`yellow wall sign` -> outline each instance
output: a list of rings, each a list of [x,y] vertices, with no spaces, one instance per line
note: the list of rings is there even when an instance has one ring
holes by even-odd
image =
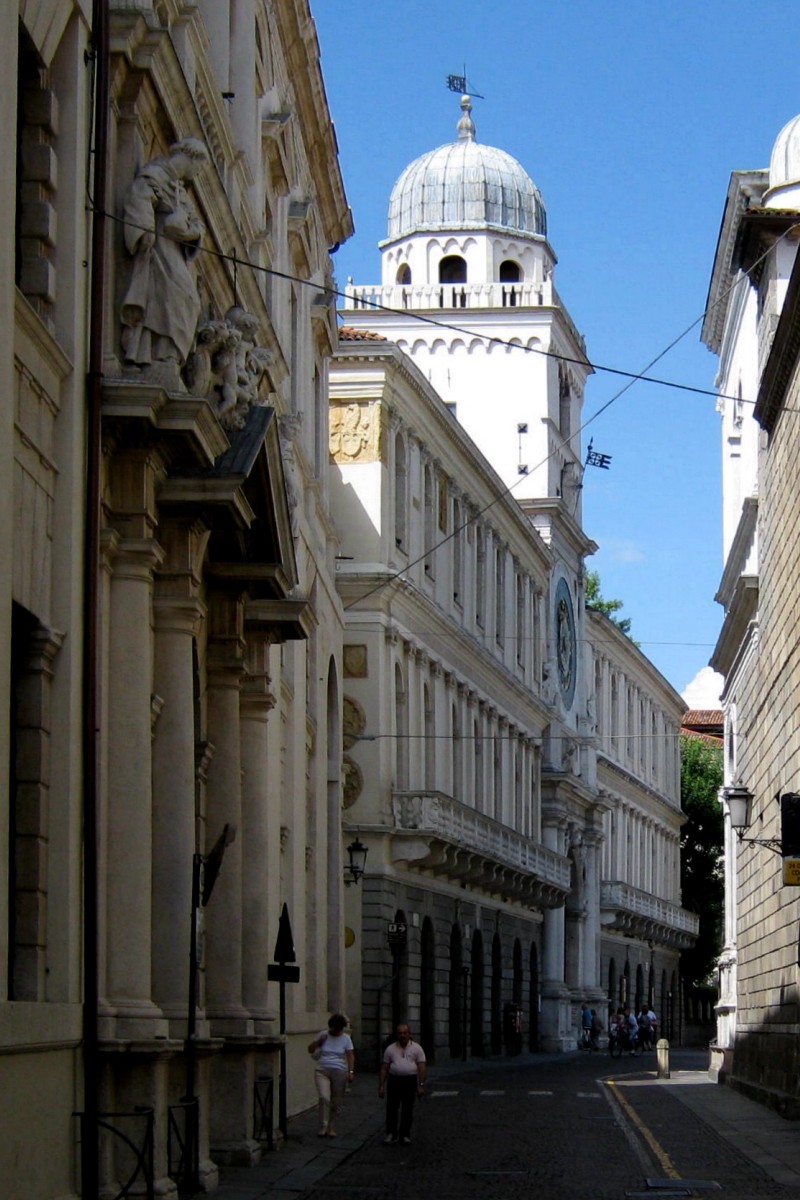
[[[800,886],[800,858],[783,858],[783,881],[785,885],[796,886]]]

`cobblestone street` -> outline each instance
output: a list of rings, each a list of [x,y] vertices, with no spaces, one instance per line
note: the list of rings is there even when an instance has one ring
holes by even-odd
[[[432,1073],[428,1098],[418,1107],[411,1146],[383,1145],[380,1107],[374,1095],[374,1079],[363,1075],[343,1114],[341,1138],[329,1145],[316,1137],[313,1113],[297,1119],[289,1146],[269,1157],[265,1168],[274,1173],[282,1156],[308,1150],[305,1165],[257,1191],[256,1179],[241,1171],[228,1174],[220,1194],[229,1200],[274,1196],[313,1200],[519,1200],[533,1196],[553,1200],[614,1200],[624,1197],[722,1194],[730,1200],[798,1197],[800,1174],[772,1162],[772,1175],[747,1155],[754,1150],[740,1134],[738,1147],[725,1137],[725,1120],[715,1129],[711,1106],[699,1120],[695,1100],[702,1095],[704,1105],[748,1102],[703,1080],[704,1055],[679,1052],[674,1055],[671,1081],[656,1080],[654,1055],[612,1060],[605,1054],[577,1055],[544,1061],[512,1059]],[[796,1140],[795,1127],[756,1107],[750,1121],[780,1122],[777,1135]],[[708,1187],[691,1188],[690,1179]]]

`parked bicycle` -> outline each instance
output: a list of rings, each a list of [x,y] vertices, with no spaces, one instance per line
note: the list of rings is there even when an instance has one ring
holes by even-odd
[[[639,1036],[629,1034],[624,1027],[615,1027],[610,1030],[608,1047],[611,1057],[619,1057],[625,1052],[638,1057],[642,1052],[642,1045]]]

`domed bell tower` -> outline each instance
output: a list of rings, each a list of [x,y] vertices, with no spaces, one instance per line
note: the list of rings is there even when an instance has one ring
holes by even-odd
[[[540,192],[520,163],[505,151],[478,142],[470,96],[462,96],[456,140],[418,157],[401,173],[389,200],[387,237],[382,243],[382,286],[349,288],[345,320],[356,328],[375,329],[400,345],[428,378],[518,500],[564,498],[573,519],[580,522],[582,461],[579,431],[586,378],[590,372],[584,344],[554,287],[556,257],[548,240],[546,211]]]

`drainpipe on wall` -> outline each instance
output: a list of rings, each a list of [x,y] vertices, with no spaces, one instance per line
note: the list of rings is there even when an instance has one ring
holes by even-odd
[[[93,0],[92,35],[94,58],[94,152],[89,328],[86,427],[87,478],[84,560],[83,737],[82,749],[84,796],[83,827],[83,1042],[84,1112],[81,1145],[81,1194],[84,1200],[95,1200],[99,1193],[98,1128],[99,1094],[98,866],[99,716],[100,641],[99,636],[101,503],[101,408],[102,404],[107,223],[105,215],[108,207],[109,47],[108,0]]]

